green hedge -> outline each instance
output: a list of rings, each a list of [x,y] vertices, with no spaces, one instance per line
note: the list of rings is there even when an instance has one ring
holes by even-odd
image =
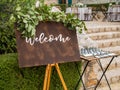
[[[13,54],[0,55],[0,90],[42,90],[43,86],[44,77],[45,71],[45,66],[36,67],[24,68],[20,69],[18,66],[17,58],[17,54],[13,53]],[[64,63],[59,65],[63,76],[68,88],[68,90],[75,90],[75,86],[79,78],[79,76],[74,63]],[[50,90],[63,90],[63,88],[57,73],[55,68],[53,68],[52,71],[51,81]],[[80,68],[81,65],[81,64],[82,63],[78,62]]]
[[[33,3],[34,5],[36,1],[34,0],[0,0],[0,54],[7,53],[11,53],[16,52],[16,43],[14,29],[14,23],[11,21],[10,20],[11,13],[12,14],[16,11],[14,10],[17,5],[19,4],[23,7],[30,7]]]
[[[15,37],[13,28],[13,24],[10,22],[9,21],[10,15],[13,11],[13,4],[9,2],[5,1],[7,0],[4,0],[0,1],[0,55],[2,53],[15,52],[16,50],[15,41]]]

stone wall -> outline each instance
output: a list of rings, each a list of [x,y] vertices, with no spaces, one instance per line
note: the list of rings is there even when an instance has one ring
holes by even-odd
[[[96,4],[105,3],[114,2],[118,2],[116,1],[120,2],[120,0],[72,0],[72,3],[75,3],[80,2],[86,4]],[[53,5],[53,3],[57,4],[58,2],[58,0],[45,0],[45,3],[50,4],[52,3]],[[68,0],[67,1],[68,3]]]
[[[75,2],[80,2],[86,4],[95,4],[106,3],[119,1],[120,3],[120,0],[72,0]]]
[[[46,0],[44,1],[46,5],[47,3],[48,5],[51,4],[58,4],[58,0]]]

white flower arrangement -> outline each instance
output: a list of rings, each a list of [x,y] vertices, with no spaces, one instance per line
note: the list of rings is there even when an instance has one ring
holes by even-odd
[[[51,12],[61,12],[57,7],[53,6],[51,10]]]
[[[36,1],[35,5],[37,9],[40,5],[40,1]]]
[[[78,2],[80,3],[77,3],[73,6],[78,7],[83,7],[84,5],[85,4]]]
[[[109,6],[112,6],[112,3],[109,3]]]

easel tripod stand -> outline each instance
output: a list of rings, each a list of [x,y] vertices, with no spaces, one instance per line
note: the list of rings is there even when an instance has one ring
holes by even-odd
[[[64,90],[67,90],[67,88],[62,75],[60,71],[60,69],[58,63],[54,63],[56,64],[49,64],[47,65],[44,79],[44,83],[43,90],[49,90],[50,84],[50,80],[52,68],[54,65],[56,69],[62,83]]]

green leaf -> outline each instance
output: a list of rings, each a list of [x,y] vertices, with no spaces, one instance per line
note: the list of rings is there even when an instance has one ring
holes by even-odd
[[[43,19],[43,17],[42,16],[38,16],[38,18],[41,22]]]
[[[23,22],[25,23],[29,22],[25,19],[23,19]]]
[[[27,29],[29,29],[26,31],[31,32],[33,28],[33,26],[29,24]]]
[[[28,28],[28,23],[26,23],[25,26],[25,28]]]
[[[21,7],[19,6],[17,6],[16,11],[20,11],[21,9]]]
[[[10,18],[10,22],[11,21],[15,22],[16,20],[16,19],[13,14],[12,14]]]
[[[31,33],[31,36],[35,36],[35,31],[37,30],[33,29]]]

